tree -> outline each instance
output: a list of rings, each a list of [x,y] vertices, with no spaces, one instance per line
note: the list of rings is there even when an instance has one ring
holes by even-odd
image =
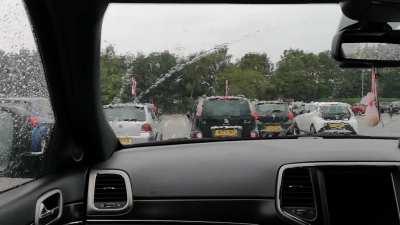
[[[246,69],[242,69],[237,67],[232,66],[217,75],[217,91],[218,95],[225,95],[225,83],[228,79],[229,89],[229,95],[243,95],[249,98],[254,99],[265,99],[270,96],[270,92],[273,88],[269,80],[259,71]]]
[[[100,69],[101,77],[101,84],[102,104],[110,104],[115,98],[119,98],[123,75],[127,73],[127,68],[125,62],[125,57],[116,55],[114,47],[112,45],[108,45],[102,54],[100,61],[101,65]]]
[[[252,70],[260,72],[264,75],[270,75],[273,69],[273,64],[267,55],[268,54],[248,53],[241,58],[237,64],[241,69],[248,70]]]

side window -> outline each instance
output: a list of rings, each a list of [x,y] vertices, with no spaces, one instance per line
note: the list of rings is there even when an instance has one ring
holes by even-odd
[[[32,180],[40,176],[44,173],[44,167],[43,156],[46,152],[50,134],[54,125],[54,120],[53,113],[48,96],[48,91],[44,75],[41,59],[36,46],[27,13],[26,12],[22,0],[2,0],[0,3],[0,10],[2,17],[7,19],[0,20],[0,134],[0,192],[10,189]]]

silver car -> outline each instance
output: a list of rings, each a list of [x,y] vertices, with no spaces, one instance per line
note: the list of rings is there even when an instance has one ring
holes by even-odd
[[[120,104],[108,105],[104,106],[104,112],[109,123],[113,129],[120,141],[124,145],[128,145],[162,140],[161,128],[159,130],[159,120],[156,114],[154,105],[150,104],[136,104],[129,103],[125,104]]]

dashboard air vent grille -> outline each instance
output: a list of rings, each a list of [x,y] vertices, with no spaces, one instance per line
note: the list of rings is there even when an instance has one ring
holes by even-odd
[[[94,203],[97,208],[102,209],[112,209],[121,208],[126,205],[127,201],[127,193],[125,181],[121,175],[117,174],[108,174],[104,173],[102,174],[97,174],[95,182]]]
[[[312,220],[316,215],[316,211],[314,197],[314,192],[311,178],[310,169],[308,168],[298,167],[300,168],[289,168],[285,170],[282,175],[280,194],[280,206],[282,210],[291,215],[301,219]]]

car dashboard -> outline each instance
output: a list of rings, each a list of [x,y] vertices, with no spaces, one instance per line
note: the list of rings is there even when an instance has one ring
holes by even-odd
[[[231,224],[302,224],[306,225],[323,224],[400,224],[399,213],[400,175],[400,151],[397,147],[397,141],[386,140],[301,138],[288,140],[254,140],[250,141],[201,143],[131,148],[118,151],[108,160],[93,167],[89,173],[87,185],[86,214],[84,224],[96,225],[105,224]]]

